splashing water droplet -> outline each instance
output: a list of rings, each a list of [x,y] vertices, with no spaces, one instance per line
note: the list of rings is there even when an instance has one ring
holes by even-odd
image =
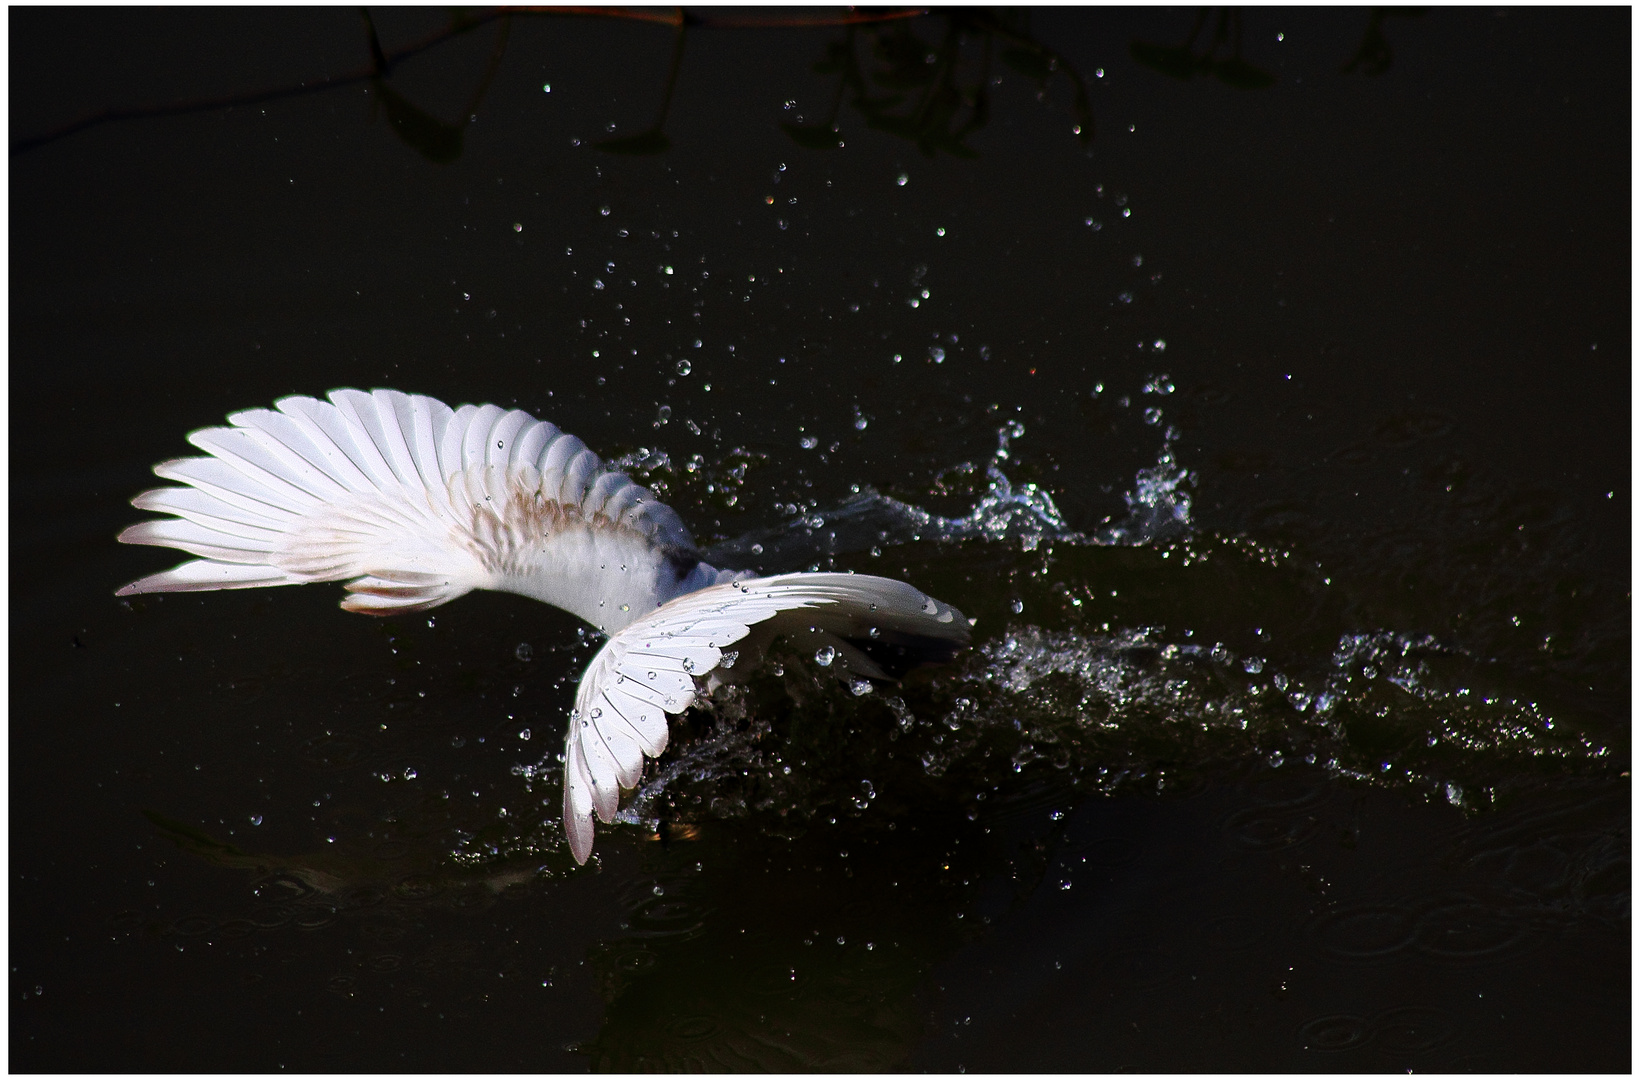
[[[823,667],[829,667],[835,659],[837,654],[835,648],[829,646],[825,646],[815,652],[815,659],[818,664]]]
[[[862,679],[851,681],[850,686],[851,693],[855,696],[863,696],[872,692],[872,685],[868,680]]]
[[[813,449],[817,447],[819,441],[817,437],[807,435],[800,438],[800,446],[804,449]]]
[[[1244,671],[1250,674],[1258,674],[1262,672],[1264,668],[1264,659],[1254,656],[1245,659],[1243,663]]]
[[[531,660],[533,656],[533,650],[530,644],[526,642],[518,644],[515,650],[515,656],[520,661],[527,662]]]
[[[681,376],[688,376],[692,370],[692,364],[686,359],[678,361],[676,365],[677,374]]]

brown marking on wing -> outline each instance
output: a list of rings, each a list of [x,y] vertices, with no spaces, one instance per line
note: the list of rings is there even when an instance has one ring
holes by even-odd
[[[649,533],[613,519],[600,510],[587,515],[581,506],[547,497],[539,488],[527,488],[520,473],[508,476],[506,497],[501,500],[487,499],[473,504],[464,545],[487,572],[494,574],[527,573],[530,566],[534,549],[571,529],[579,528],[625,536],[650,544],[658,543]]]

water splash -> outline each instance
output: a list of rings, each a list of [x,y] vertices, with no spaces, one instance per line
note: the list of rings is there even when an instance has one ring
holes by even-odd
[[[1138,471],[1133,490],[1123,495],[1129,512],[1127,518],[1095,534],[1093,543],[1133,546],[1177,539],[1191,532],[1191,499],[1186,487],[1195,480],[1191,472],[1177,463],[1171,447],[1178,434],[1170,428],[1155,465]]]
[[[945,517],[866,487],[834,507],[798,515],[780,526],[757,530],[711,547],[707,559],[729,561],[753,554],[769,566],[810,560],[816,554],[836,555],[927,540],[953,542],[976,539],[1002,544],[1017,544],[1022,551],[1032,552],[1045,542],[1105,546],[1136,546],[1178,539],[1191,531],[1189,487],[1195,476],[1177,462],[1171,448],[1179,433],[1169,428],[1155,464],[1140,470],[1125,497],[1128,517],[1091,535],[1070,528],[1050,493],[1034,482],[1015,484],[1002,468],[1014,456],[1013,442],[1026,434],[1025,425],[1010,419],[997,432],[997,448],[985,465],[986,489],[967,514]],[[974,470],[964,462],[957,470]]]
[[[951,794],[970,785],[987,790],[1009,775],[1024,774],[1106,794],[1188,788],[1215,769],[1253,761],[1275,769],[1305,764],[1346,779],[1474,809],[1493,803],[1529,760],[1535,769],[1602,770],[1605,752],[1537,701],[1501,686],[1493,667],[1427,635],[1384,632],[1342,635],[1330,653],[1254,664],[1222,643],[1196,643],[1157,627],[1053,631],[1030,625],[1011,628],[965,655],[934,690],[867,696],[836,692],[835,679],[808,665],[792,664],[783,687],[809,719],[795,725],[758,706],[756,689],[726,686],[700,705],[711,730],[680,745],[646,780],[617,819],[634,824],[713,817],[760,819],[776,830],[829,814],[857,812],[857,768],[872,761],[874,787],[888,805]]]

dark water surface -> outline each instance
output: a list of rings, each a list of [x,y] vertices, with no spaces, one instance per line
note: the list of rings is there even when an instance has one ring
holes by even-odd
[[[1630,12],[1434,10],[1373,25],[1363,10],[1243,12],[1244,67],[1182,81],[1164,73],[1195,12],[1040,11],[1021,40],[965,24],[957,89],[993,78],[983,127],[941,143],[970,111],[922,113],[931,150],[843,94],[840,149],[799,145],[780,123],[824,128],[838,76],[811,73],[842,29],[691,28],[658,155],[608,153],[588,144],[642,134],[657,112],[675,50],[666,25],[546,17],[487,24],[399,65],[386,91],[362,83],[229,109],[105,124],[11,158],[11,1066],[21,1070],[779,1069],[1627,1071],[1630,1049]],[[182,436],[233,411],[346,385],[521,407],[560,424],[664,494],[720,564],[772,571],[827,566],[901,576],[978,618],[974,649],[894,694],[852,695],[803,655],[689,716],[591,865],[577,869],[559,832],[557,752],[576,677],[597,643],[568,616],[515,596],[475,595],[427,615],[379,621],[338,612],[336,586],[115,600],[114,588],[179,558],[113,543],[156,462],[189,452]],[[11,12],[12,142],[108,106],[202,99],[353,71],[370,56],[357,11],[31,11]],[[945,71],[955,24],[930,16],[896,32],[856,31],[868,96]],[[440,27],[433,9],[376,15],[388,52]],[[1071,71],[1086,81],[1095,139],[1077,138]]]

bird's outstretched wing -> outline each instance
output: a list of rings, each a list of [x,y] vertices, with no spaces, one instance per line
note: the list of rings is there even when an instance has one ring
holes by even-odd
[[[330,393],[328,402],[301,395],[228,417],[232,426],[195,430],[188,440],[211,456],[173,460],[154,467],[159,476],[188,485],[147,491],[132,501],[137,507],[176,516],[132,525],[118,537],[122,542],[175,547],[200,558],[124,586],[119,594],[227,589],[346,580],[348,610],[381,615],[432,608],[477,587],[516,591],[556,604],[612,630],[682,591],[718,578],[683,581],[696,567],[691,536],[675,513],[624,475],[610,471],[580,440],[524,412],[490,405],[453,408],[425,396],[343,389]],[[628,577],[602,582],[598,571],[618,572]]]
[[[917,663],[944,661],[969,642],[970,624],[957,610],[900,581],[872,576],[832,573],[800,573],[719,584],[677,598],[614,634],[591,662],[580,683],[566,741],[563,821],[575,860],[584,864],[593,847],[593,813],[608,824],[617,812],[621,790],[637,786],[645,757],[657,757],[668,743],[668,714],[684,712],[707,687],[753,666],[774,637],[785,633],[825,662],[860,678],[895,678]]]

